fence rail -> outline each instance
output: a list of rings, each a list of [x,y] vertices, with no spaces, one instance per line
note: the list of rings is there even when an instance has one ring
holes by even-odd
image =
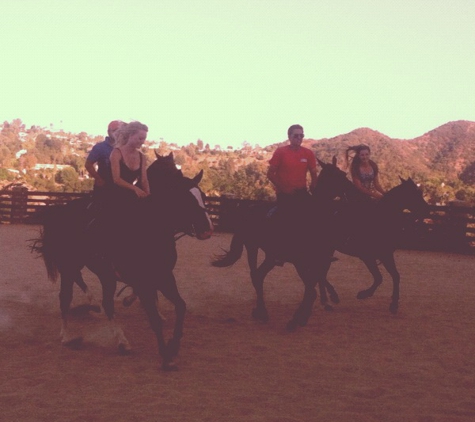
[[[424,221],[415,223],[408,214],[400,234],[399,247],[404,248],[445,251],[464,253],[475,253],[475,206],[461,206],[457,202],[444,206],[430,206],[430,214]],[[23,187],[15,187],[10,190],[0,190],[0,223],[17,224],[39,224],[41,220],[41,212],[49,206],[65,204],[71,200],[90,197],[90,193],[76,193],[29,191]],[[221,231],[234,231],[237,216],[241,207],[264,202],[223,197],[207,197],[206,206],[216,228]]]

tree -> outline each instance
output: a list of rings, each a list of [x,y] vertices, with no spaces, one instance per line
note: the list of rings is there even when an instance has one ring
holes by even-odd
[[[34,168],[37,163],[37,159],[35,155],[32,153],[26,153],[26,154],[22,156],[23,162],[23,168],[29,169]]]
[[[232,177],[236,170],[236,166],[233,158],[229,158],[225,163],[225,170],[227,174],[230,177]]]
[[[56,183],[64,185],[64,191],[69,192],[75,191],[77,187],[78,183],[78,178],[79,180],[78,174],[75,169],[71,167],[67,167],[57,172],[55,178]]]
[[[13,156],[10,150],[7,146],[1,146],[0,149],[0,166],[3,167],[7,167],[5,168],[11,167],[12,163]]]
[[[15,176],[5,168],[0,168],[0,180],[3,180],[10,181],[14,180]]]

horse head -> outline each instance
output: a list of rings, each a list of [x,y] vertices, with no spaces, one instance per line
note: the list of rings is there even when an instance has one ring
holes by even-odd
[[[399,209],[403,210],[407,209],[418,218],[423,218],[429,214],[429,204],[424,200],[422,191],[411,178],[406,179],[400,178],[401,184],[392,189],[386,193],[383,199],[391,201],[398,204]]]
[[[352,183],[348,179],[345,172],[339,169],[337,165],[337,160],[335,156],[332,159],[332,163],[326,163],[317,158],[317,160],[322,169],[318,176],[316,187],[312,190],[312,194],[316,197],[332,200],[336,197],[341,197],[352,187]]]
[[[172,152],[171,152],[167,155],[162,156],[155,151],[156,161],[156,166],[160,168],[164,171],[166,172],[167,171],[171,173],[179,171],[174,160],[174,156]]]
[[[182,231],[188,234],[194,234],[198,240],[204,240],[210,238],[213,232],[213,224],[207,212],[204,201],[206,197],[199,187],[203,174],[203,169],[193,178],[185,177],[180,170],[178,170],[174,162],[172,152],[167,156],[163,157],[157,154],[157,159],[147,168],[147,174],[150,185],[151,195],[156,203],[162,207],[165,201],[170,211],[170,216],[175,226],[176,231]]]
[[[156,160],[148,167],[147,171],[147,175],[151,188],[156,189],[166,189],[168,185],[172,182],[174,178],[179,178],[183,176],[181,170],[178,169],[175,163],[173,153],[171,153],[165,156],[162,156],[155,152]]]

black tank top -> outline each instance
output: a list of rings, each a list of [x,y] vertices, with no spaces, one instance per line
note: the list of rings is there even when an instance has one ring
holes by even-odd
[[[131,170],[125,163],[121,150],[119,148],[120,154],[121,152],[120,169],[120,177],[127,182],[131,184],[132,184],[137,181],[140,177],[142,168],[142,155],[143,154],[139,153],[140,159],[140,164],[139,168],[135,170]]]

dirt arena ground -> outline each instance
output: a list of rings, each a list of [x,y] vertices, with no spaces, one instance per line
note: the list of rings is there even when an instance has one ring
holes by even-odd
[[[179,259],[175,274],[188,308],[178,373],[160,372],[156,343],[139,303],[125,309],[117,299],[117,317],[134,349],[130,356],[120,356],[116,351],[103,314],[75,316],[71,326],[84,334],[85,343],[81,351],[61,347],[59,339],[60,319],[57,296],[59,285],[48,282],[42,261],[28,251],[27,240],[37,237],[39,228],[35,226],[0,225],[0,421],[69,421],[166,421],[379,422],[455,422],[475,420],[475,257],[426,252],[397,251],[397,260],[402,277],[400,311],[396,317],[388,312],[391,287],[387,278],[374,297],[365,301],[358,301],[355,294],[370,283],[369,275],[357,259],[340,255],[330,272],[330,279],[339,292],[341,302],[333,312],[325,312],[317,304],[308,326],[291,333],[285,332],[285,325],[301,299],[303,287],[289,263],[271,272],[266,283],[266,296],[271,319],[268,324],[255,323],[250,317],[255,298],[244,258],[229,270],[209,266],[210,256],[229,246],[230,234],[218,234],[205,243],[186,237],[178,241]],[[100,300],[99,284],[90,272],[84,271],[85,280]],[[171,329],[174,311],[164,300],[160,306],[167,319],[167,329]],[[74,304],[85,303],[85,296],[76,289]]]

